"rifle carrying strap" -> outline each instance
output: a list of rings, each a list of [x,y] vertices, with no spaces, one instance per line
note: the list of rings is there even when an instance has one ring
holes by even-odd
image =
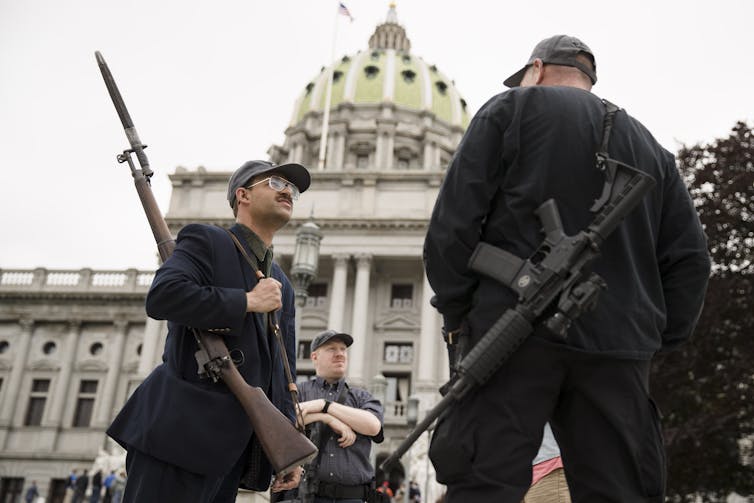
[[[602,99],[606,112],[603,121],[603,137],[599,149],[596,153],[595,158],[596,168],[605,174],[605,183],[603,187],[601,195],[596,199],[590,211],[595,212],[599,211],[609,199],[611,194],[615,175],[615,166],[613,160],[609,157],[608,148],[615,117],[620,108],[607,100]]]
[[[295,408],[297,419],[297,427],[303,434],[303,418],[298,397],[298,388],[293,378],[285,346],[276,316],[275,312],[271,312],[266,315],[267,328],[273,332],[278,343],[287,381],[287,387],[292,399]],[[237,237],[228,229],[223,227],[247,263],[255,273],[258,279],[262,279],[265,277],[257,265],[251,258]]]

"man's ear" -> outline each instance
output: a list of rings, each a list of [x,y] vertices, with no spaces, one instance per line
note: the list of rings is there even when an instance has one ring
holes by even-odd
[[[534,76],[533,74],[534,80],[536,85],[540,85],[544,79],[544,71],[545,73],[544,62],[540,58],[536,58],[532,64],[533,68]]]
[[[243,187],[240,187],[236,189],[236,200],[239,204],[242,200],[245,202],[249,201],[249,199],[248,190]]]

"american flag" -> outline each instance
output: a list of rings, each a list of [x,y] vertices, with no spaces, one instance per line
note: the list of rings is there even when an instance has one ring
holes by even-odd
[[[351,23],[354,19],[347,7],[341,2],[339,5],[338,12],[343,15],[348,17],[350,19]]]

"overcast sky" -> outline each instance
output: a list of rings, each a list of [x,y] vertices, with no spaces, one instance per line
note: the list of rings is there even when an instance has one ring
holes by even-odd
[[[93,57],[99,49],[110,66],[155,170],[153,187],[160,206],[166,211],[170,195],[168,175],[178,166],[231,171],[250,158],[266,158],[269,145],[282,143],[295,98],[330,59],[334,30],[337,22],[336,58],[365,49],[376,25],[386,20],[388,0],[343,0],[356,20],[336,15],[337,2],[329,0],[65,0],[0,0],[0,268],[155,268],[154,243],[126,167],[114,159],[128,144]],[[754,68],[751,63],[753,2],[749,0],[612,2],[603,0],[587,1],[399,0],[397,14],[412,43],[412,51],[453,79],[472,112],[503,88],[502,81],[523,65],[538,40],[557,33],[575,34],[591,47],[597,59],[599,81],[592,91],[620,105],[645,124],[668,150],[726,135],[738,119],[754,123]]]

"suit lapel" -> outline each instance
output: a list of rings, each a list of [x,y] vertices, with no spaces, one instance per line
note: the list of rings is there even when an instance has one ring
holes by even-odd
[[[262,313],[249,313],[253,321],[260,342],[258,345],[261,351],[270,357],[271,351],[267,331],[266,314]],[[242,272],[246,291],[252,290],[258,282],[256,275],[256,271],[252,269],[234,243],[232,243],[240,264],[240,268]],[[239,224],[234,224],[229,230],[234,234],[252,260],[257,260],[249,246],[243,234],[239,228]]]

